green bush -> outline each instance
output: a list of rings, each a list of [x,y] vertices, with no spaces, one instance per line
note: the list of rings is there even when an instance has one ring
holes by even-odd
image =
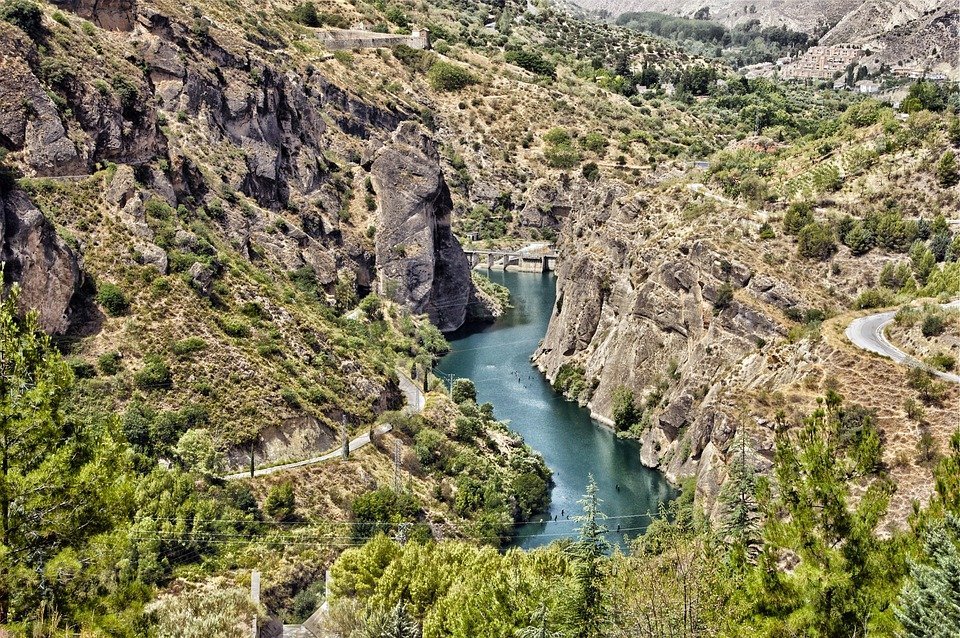
[[[0,7],[0,19],[5,21],[19,28],[33,40],[40,40],[46,33],[42,23],[43,14],[39,5],[29,0],[6,0]]]
[[[906,252],[915,240],[917,235],[917,223],[903,219],[902,214],[895,210],[885,212],[870,219],[876,244],[887,249],[902,252]]]
[[[637,406],[633,391],[628,388],[620,386],[614,391],[612,401],[612,413],[615,429],[620,432],[629,430],[640,423],[642,416],[642,410]]]
[[[294,520],[295,516],[295,497],[292,485],[287,482],[271,487],[264,503],[264,512],[274,519],[281,522]]]
[[[455,422],[455,435],[458,440],[466,442],[474,440],[483,430],[483,424],[479,418],[464,416],[458,416]]]
[[[870,309],[884,307],[892,305],[894,301],[893,295],[889,291],[881,289],[868,289],[860,293],[853,305],[857,309]]]
[[[863,222],[857,221],[842,238],[844,244],[850,248],[852,254],[858,256],[867,253],[874,246],[874,240],[872,232],[866,226]]]
[[[188,337],[174,343],[171,348],[174,354],[181,357],[206,349],[207,345],[206,341],[199,337]]]
[[[717,297],[713,304],[716,311],[721,311],[729,306],[732,302],[734,298],[734,287],[729,283],[723,283],[717,291]]]
[[[837,248],[832,227],[814,222],[806,225],[800,232],[798,238],[798,254],[802,257],[810,259],[825,260],[835,253]]]
[[[793,203],[788,208],[783,220],[784,230],[787,234],[796,235],[806,226],[810,224],[814,221],[812,210],[812,206],[808,203]]]
[[[511,486],[511,491],[515,498],[521,519],[528,519],[534,515],[545,510],[549,502],[549,486],[546,480],[535,472],[524,472],[515,477]]]
[[[315,4],[310,1],[297,4],[291,12],[291,17],[294,21],[309,27],[318,27],[322,26],[322,22],[316,8]]]
[[[536,74],[551,78],[555,78],[556,65],[543,57],[540,53],[531,51],[521,50],[513,50],[505,52],[505,60],[510,63]]]
[[[170,388],[172,378],[169,368],[162,358],[157,355],[148,355],[144,360],[144,367],[134,375],[134,382],[137,387],[145,390]]]
[[[586,134],[581,140],[581,145],[587,150],[602,156],[606,149],[609,143],[605,136],[596,132],[592,132]]]
[[[221,318],[220,323],[221,327],[226,334],[232,337],[239,338],[245,338],[250,336],[251,332],[250,326],[246,321],[239,317],[228,316]]]
[[[767,240],[775,238],[775,232],[772,226],[768,223],[764,222],[759,229],[758,237],[762,240]]]
[[[469,400],[475,402],[477,397],[475,384],[469,379],[465,378],[455,379],[452,388],[452,398],[455,403],[462,403]]]
[[[942,316],[937,313],[927,313],[924,317],[921,323],[921,332],[923,336],[929,338],[942,335],[945,329],[945,322]]]
[[[102,354],[98,357],[97,366],[101,373],[110,376],[114,375],[120,370],[121,364],[121,356],[119,352],[113,351]]]
[[[552,144],[544,152],[544,157],[547,164],[554,168],[568,169],[574,167],[580,162],[581,158],[580,152],[570,144]]]
[[[427,78],[432,88],[439,91],[458,91],[477,82],[476,77],[465,68],[461,66],[441,61],[438,61],[432,65],[427,75]]]
[[[949,188],[957,184],[960,179],[960,171],[956,158],[956,154],[949,150],[944,152],[936,166],[935,173],[939,184],[945,188]]]
[[[939,352],[932,355],[926,359],[926,363],[937,370],[949,372],[954,370],[956,366],[956,357],[944,352]]]
[[[595,182],[599,180],[601,174],[597,163],[591,161],[583,165],[582,170],[582,174],[584,178],[591,182]]]
[[[414,520],[420,513],[420,505],[415,496],[406,492],[398,493],[388,487],[379,489],[361,494],[354,499],[351,505],[352,516],[354,521],[354,536],[358,538],[368,538],[379,533],[390,534],[398,523]]]
[[[547,144],[553,145],[557,145],[561,144],[568,145],[572,143],[572,139],[569,132],[565,128],[556,127],[551,129],[544,134],[543,139]]]
[[[123,292],[117,285],[110,283],[103,283],[98,286],[96,297],[97,302],[104,307],[111,316],[123,316],[128,310],[130,305],[129,301]]]
[[[66,360],[76,379],[85,379],[94,378],[96,375],[96,369],[94,365],[80,358],[71,358]]]

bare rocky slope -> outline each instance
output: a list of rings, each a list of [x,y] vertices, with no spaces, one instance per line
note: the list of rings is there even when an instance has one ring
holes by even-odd
[[[822,44],[857,44],[872,53],[876,63],[950,73],[960,68],[960,10],[955,3],[936,0],[832,0],[828,2],[801,0],[778,2],[767,0],[690,0],[678,3],[661,0],[580,0],[577,5],[591,11],[604,11],[613,16],[628,12],[651,11],[690,18],[701,9],[708,8],[710,20],[729,26],[756,19],[764,26],[784,26],[790,29],[819,36]]]

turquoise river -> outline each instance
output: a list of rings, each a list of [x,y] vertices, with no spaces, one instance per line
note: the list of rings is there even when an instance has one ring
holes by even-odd
[[[467,329],[448,335],[453,350],[438,364],[438,372],[472,379],[476,384],[479,402],[492,402],[497,417],[523,436],[527,444],[542,454],[553,473],[551,508],[518,528],[514,545],[525,548],[537,547],[558,539],[576,536],[577,524],[571,517],[581,513],[580,501],[592,472],[598,484],[602,510],[608,517],[608,540],[617,545],[643,531],[660,503],[675,496],[675,492],[660,473],[641,465],[637,442],[619,438],[609,429],[592,420],[588,410],[564,399],[531,364],[530,357],[545,334],[555,300],[556,284],[554,275],[492,271],[488,274],[492,280],[509,288],[513,307],[492,325]]]

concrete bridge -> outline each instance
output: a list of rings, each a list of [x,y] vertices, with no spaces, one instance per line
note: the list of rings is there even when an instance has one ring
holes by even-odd
[[[485,268],[489,270],[496,268],[504,270],[513,269],[525,272],[534,272],[541,273],[555,270],[557,255],[556,251],[550,246],[545,244],[535,244],[519,250],[499,250],[463,249],[472,268]]]

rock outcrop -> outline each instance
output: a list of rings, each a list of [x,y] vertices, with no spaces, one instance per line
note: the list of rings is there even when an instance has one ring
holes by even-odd
[[[756,265],[718,247],[710,229],[682,230],[660,226],[671,213],[648,210],[652,205],[642,193],[626,196],[574,183],[564,198],[568,199],[574,189],[582,194],[580,206],[573,204],[560,237],[556,307],[546,335],[533,360],[554,381],[563,366],[576,368],[585,378],[581,394],[575,398],[588,405],[598,419],[611,424],[614,393],[622,386],[632,391],[638,404],[645,408],[644,423],[639,429],[642,462],[660,469],[673,481],[696,476],[700,495],[712,504],[726,475],[726,459],[735,435],[742,429],[732,389],[769,378],[772,369],[789,370],[782,362],[772,363],[775,349],[767,346],[786,337],[778,309],[798,303],[789,284],[755,274]],[[751,431],[753,449],[770,449],[770,431]]]
[[[452,199],[440,167],[438,153],[433,142],[418,125],[408,122],[399,126],[388,143],[377,152],[371,166],[371,182],[379,198],[379,227],[376,238],[377,267],[381,292],[405,304],[417,313],[426,313],[442,331],[453,331],[465,322],[472,288],[469,264],[459,243],[451,229]]]
[[[82,275],[74,252],[57,234],[53,227],[33,205],[24,193],[15,190],[0,198],[0,260],[4,265],[4,286],[17,282],[21,289],[18,304],[23,311],[34,310],[38,311],[40,326],[48,333],[63,334],[70,328],[82,280]]]

